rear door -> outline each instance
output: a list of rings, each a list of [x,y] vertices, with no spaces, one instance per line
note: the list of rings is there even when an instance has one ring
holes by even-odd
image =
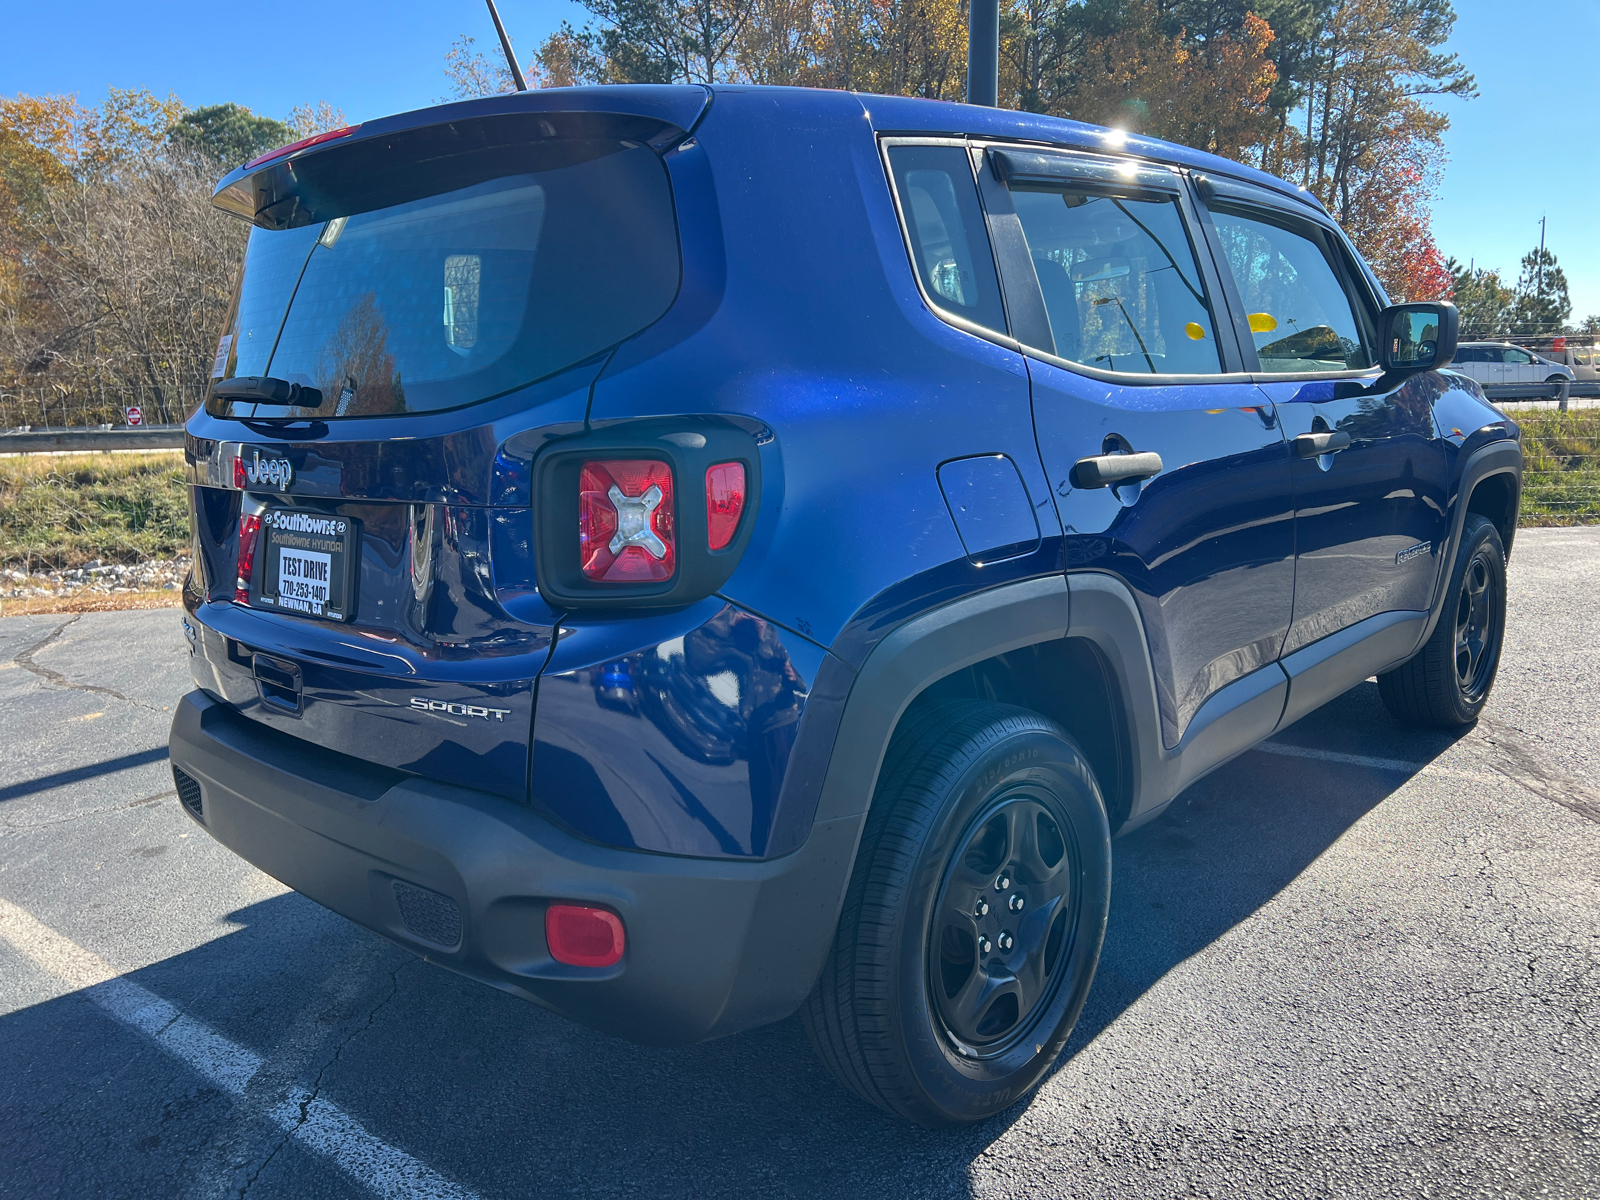
[[[1485,348],[1476,346],[1464,346],[1459,348],[1451,365],[1453,369],[1481,383],[1491,382],[1489,373],[1490,367]]]
[[[1509,373],[1511,369],[1505,362],[1503,356],[1503,348],[1498,346],[1488,346],[1481,349],[1483,372],[1480,378],[1487,385],[1501,385],[1514,381]]]
[[[1431,406],[1451,385],[1436,371],[1413,376],[1396,388],[1376,389],[1374,332],[1379,305],[1340,234],[1304,207],[1243,185],[1213,185],[1206,203],[1208,229],[1251,333],[1246,353],[1263,393],[1274,403],[1292,451],[1297,543],[1293,618],[1283,653],[1291,675],[1309,659],[1293,657],[1304,648],[1348,629],[1355,638],[1398,623],[1419,621],[1431,601],[1447,539],[1449,464]]]
[[[1501,352],[1506,368],[1505,382],[1523,384],[1542,382],[1545,377],[1541,366],[1529,352],[1517,347],[1507,347]]]
[[[1239,348],[1209,258],[1197,252],[1190,197],[1180,172],[1091,154],[988,149],[980,170],[992,233],[1002,263],[1012,329],[1027,354],[1039,448],[1068,540],[1067,569],[1102,570],[1123,578],[1140,604],[1154,662],[1165,745],[1178,746],[1207,702],[1218,698],[1202,725],[1221,712],[1233,713],[1241,738],[1265,736],[1281,711],[1282,675],[1273,670],[1291,615],[1294,549],[1289,461],[1275,408],[1240,370]],[[1160,472],[1116,486],[1096,486],[1096,462],[1115,472],[1120,456],[1159,454]]]

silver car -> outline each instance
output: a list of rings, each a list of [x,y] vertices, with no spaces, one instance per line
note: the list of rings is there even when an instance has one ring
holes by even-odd
[[[1451,367],[1477,380],[1491,398],[1507,396],[1551,395],[1558,399],[1577,376],[1571,366],[1544,358],[1524,348],[1505,342],[1461,342]],[[1549,390],[1530,391],[1535,385],[1544,385]]]

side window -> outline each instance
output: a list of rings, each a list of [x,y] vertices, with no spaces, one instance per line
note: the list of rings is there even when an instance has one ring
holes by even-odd
[[[984,327],[1005,333],[1006,325],[998,279],[967,152],[961,146],[902,146],[889,149],[889,158],[914,263],[926,293],[938,307]]]
[[[1111,194],[1065,182],[1059,184],[1013,183],[1012,198],[1040,285],[1058,357],[1105,370],[1153,374],[1216,374],[1221,368],[1212,312],[1175,196],[1147,193]]]
[[[1238,286],[1263,374],[1291,374],[1368,368],[1375,360],[1355,306],[1319,239],[1249,211],[1212,207],[1212,217],[1225,258]]]
[[[1507,348],[1502,351],[1504,362],[1520,365],[1527,365],[1534,361],[1532,356],[1525,351],[1515,348]]]

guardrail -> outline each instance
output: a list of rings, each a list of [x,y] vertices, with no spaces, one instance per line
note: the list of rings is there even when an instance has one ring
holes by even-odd
[[[182,448],[184,444],[184,426],[180,424],[114,428],[84,428],[18,429],[0,431],[0,453],[9,454]]]
[[[1587,398],[1600,397],[1600,380],[1579,380],[1561,387],[1544,382],[1505,384],[1482,384],[1486,396],[1492,400],[1526,399],[1531,400],[1563,400],[1569,398]]]

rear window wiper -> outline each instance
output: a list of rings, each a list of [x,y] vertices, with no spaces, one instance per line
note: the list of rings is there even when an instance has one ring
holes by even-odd
[[[324,398],[321,390],[272,377],[236,377],[220,381],[213,386],[212,393],[216,398],[254,403],[315,409],[321,406]]]

